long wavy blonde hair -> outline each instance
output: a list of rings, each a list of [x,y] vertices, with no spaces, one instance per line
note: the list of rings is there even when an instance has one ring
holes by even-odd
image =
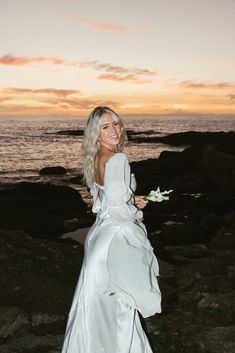
[[[90,188],[95,179],[95,175],[97,164],[97,157],[100,146],[98,140],[100,133],[100,128],[102,121],[102,116],[105,114],[109,114],[112,116],[113,120],[119,123],[121,132],[120,139],[117,150],[118,153],[122,151],[127,140],[127,135],[124,126],[123,122],[119,116],[111,108],[104,106],[99,106],[94,109],[90,114],[88,118],[87,125],[84,131],[84,136],[82,145],[83,159],[83,172],[82,183],[86,185]]]

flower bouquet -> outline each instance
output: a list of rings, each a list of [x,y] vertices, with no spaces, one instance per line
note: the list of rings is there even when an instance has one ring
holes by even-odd
[[[161,193],[159,186],[156,191],[152,190],[148,195],[144,196],[144,200],[149,201],[157,202],[161,202],[165,200],[169,200],[169,196],[165,196],[165,195],[169,195],[173,190],[166,190],[162,192]]]

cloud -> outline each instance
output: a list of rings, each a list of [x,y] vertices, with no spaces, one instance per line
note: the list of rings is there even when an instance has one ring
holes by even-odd
[[[100,80],[106,80],[120,82],[130,82],[136,84],[144,84],[152,82],[152,80],[148,80],[144,79],[144,80],[140,78],[136,75],[130,74],[120,76],[113,74],[104,74],[96,77]]]
[[[181,89],[190,90],[222,90],[232,88],[235,86],[234,84],[225,82],[217,83],[195,83],[191,81],[184,81],[177,83],[172,86],[176,86]]]
[[[154,77],[156,73],[155,71],[148,69],[136,67],[129,67],[117,66],[107,63],[102,64],[97,61],[89,61],[91,62],[86,62],[86,65],[91,67],[92,68],[96,71],[101,71],[106,73],[97,76],[96,78],[100,80],[106,80],[120,82],[130,82],[136,84],[144,84],[152,82]]]
[[[81,114],[90,110],[99,105],[104,105],[116,108],[120,106],[119,102],[112,99],[108,100],[84,98],[79,90],[62,90],[50,88],[40,89],[16,88],[7,88],[0,90],[1,97],[0,102],[0,114],[2,115],[6,114],[8,115],[12,114],[23,115],[23,113],[27,115],[34,114],[63,114],[67,115],[74,114]]]
[[[137,75],[149,76],[153,76],[155,73],[156,72],[152,70],[135,67],[126,68],[126,67],[119,66],[115,66],[107,63],[105,64],[101,64],[96,61],[91,62],[91,63],[95,69],[103,71],[110,73],[118,74],[122,74],[131,73]]]
[[[52,88],[40,89],[33,89],[15,88],[6,88],[2,90],[2,93],[13,95],[20,95],[35,94],[49,95],[53,95],[59,97],[66,97],[72,95],[77,94],[81,95],[81,91],[77,90],[56,89]]]
[[[7,55],[0,57],[0,65],[15,66],[25,66],[35,64],[51,63],[55,65],[58,65],[65,64],[65,61],[58,58],[52,57],[27,57],[21,56],[23,57],[17,57],[10,55]]]
[[[66,19],[71,20],[75,22],[83,23],[88,26],[97,30],[108,32],[123,39],[127,39],[129,38],[128,29],[122,25],[112,25],[114,24],[96,22],[86,17],[74,16],[65,16]]]
[[[145,84],[153,81],[156,71],[145,68],[137,67],[127,67],[114,65],[110,63],[101,63],[95,60],[93,61],[75,61],[75,62],[63,60],[63,59],[55,57],[17,57],[10,55],[6,55],[1,57],[0,58],[0,65],[17,66],[27,66],[35,64],[43,64],[48,63],[54,65],[61,65],[74,67],[78,67],[83,70],[90,69],[95,72],[95,78],[102,80],[106,80],[122,82],[130,82],[134,84]],[[104,72],[106,74],[100,74],[100,72]],[[97,72],[99,73],[97,77]]]
[[[234,100],[235,98],[235,94],[231,94],[226,97],[230,98],[230,100]]]

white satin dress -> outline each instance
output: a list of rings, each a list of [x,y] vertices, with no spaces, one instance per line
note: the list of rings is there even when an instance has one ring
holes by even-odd
[[[161,293],[159,289],[157,278],[159,274],[159,267],[151,245],[147,237],[147,232],[142,220],[143,212],[134,206],[134,193],[136,186],[134,175],[130,173],[130,167],[127,156],[122,152],[117,152],[109,159],[105,166],[104,187],[94,183],[90,191],[93,198],[93,204],[92,211],[97,214],[95,222],[89,230],[85,242],[85,250],[83,263],[68,318],[63,344],[62,353],[152,353],[152,349],[140,323],[139,312],[145,318],[161,312]]]

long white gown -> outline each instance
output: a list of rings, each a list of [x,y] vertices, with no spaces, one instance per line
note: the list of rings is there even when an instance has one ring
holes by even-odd
[[[85,242],[85,250],[83,263],[70,310],[63,344],[62,353],[152,353],[150,345],[141,325],[138,311],[145,318],[161,312],[161,293],[159,289],[157,278],[159,274],[159,267],[151,245],[147,237],[147,231],[141,220],[144,213],[134,206],[134,193],[136,186],[134,175],[130,173],[130,167],[127,156],[122,152],[118,152],[109,159],[105,167],[104,186],[93,183],[90,191],[93,198],[93,204],[92,211],[97,214],[95,222],[89,230]]]

